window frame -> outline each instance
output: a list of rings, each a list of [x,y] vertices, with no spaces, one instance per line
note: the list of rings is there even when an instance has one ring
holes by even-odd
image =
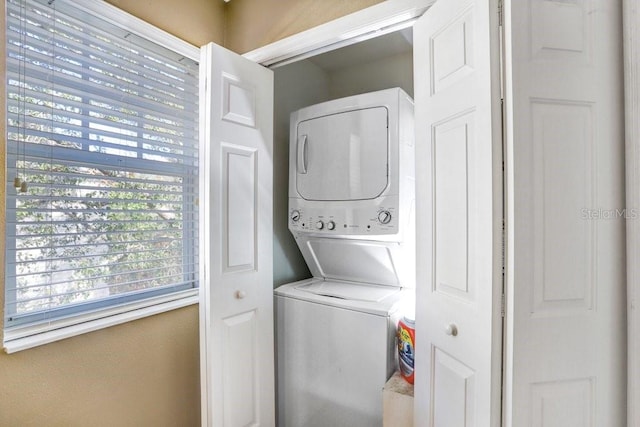
[[[199,287],[185,290],[179,290],[126,303],[111,305],[91,304],[97,307],[46,322],[34,323],[9,327],[4,326],[4,315],[0,321],[3,327],[3,345],[6,353],[11,353],[115,325],[199,303]],[[117,26],[186,57],[196,62],[200,62],[200,52],[199,48],[164,31],[124,11],[101,0],[73,0],[76,10],[96,16],[109,23]],[[2,291],[2,311],[6,310],[7,301],[4,300],[5,284],[3,280]],[[9,160],[10,156],[7,152],[5,159]],[[9,241],[5,235],[5,244]],[[148,293],[154,293],[152,288]]]

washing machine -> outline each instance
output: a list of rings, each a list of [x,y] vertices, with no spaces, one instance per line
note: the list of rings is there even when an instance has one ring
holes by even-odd
[[[281,286],[275,291],[277,328],[279,426],[327,427],[332,426],[367,427],[380,426],[382,418],[382,388],[396,368],[395,333],[397,324],[410,293],[405,289],[369,284],[340,282],[315,278]]]
[[[275,290],[278,423],[279,427],[374,427],[382,425],[382,388],[396,367],[395,331],[398,320],[412,308],[415,283],[415,254],[413,102],[399,87],[330,101],[304,108],[290,115],[289,228],[314,278],[280,286]]]

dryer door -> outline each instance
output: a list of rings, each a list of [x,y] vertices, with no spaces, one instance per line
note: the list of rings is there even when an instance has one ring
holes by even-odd
[[[382,194],[387,186],[388,178],[389,139],[388,132],[388,110],[384,107],[376,107],[323,116],[300,122],[297,128],[296,141],[291,142],[296,145],[295,174],[297,191],[301,197],[308,200],[331,201],[339,201],[373,199]]]

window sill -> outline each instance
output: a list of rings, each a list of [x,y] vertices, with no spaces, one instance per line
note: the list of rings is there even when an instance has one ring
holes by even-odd
[[[4,331],[4,351],[9,354],[72,337],[116,325],[154,315],[195,304],[199,302],[198,289],[191,289],[186,291],[179,292],[130,304],[105,309],[68,318],[56,320],[48,323],[8,330]]]

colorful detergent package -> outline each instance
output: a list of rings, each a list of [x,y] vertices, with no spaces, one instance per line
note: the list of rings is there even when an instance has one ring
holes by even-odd
[[[414,359],[415,337],[415,320],[403,316],[403,319],[399,321],[397,331],[397,341],[400,373],[402,377],[412,385],[414,382]]]

